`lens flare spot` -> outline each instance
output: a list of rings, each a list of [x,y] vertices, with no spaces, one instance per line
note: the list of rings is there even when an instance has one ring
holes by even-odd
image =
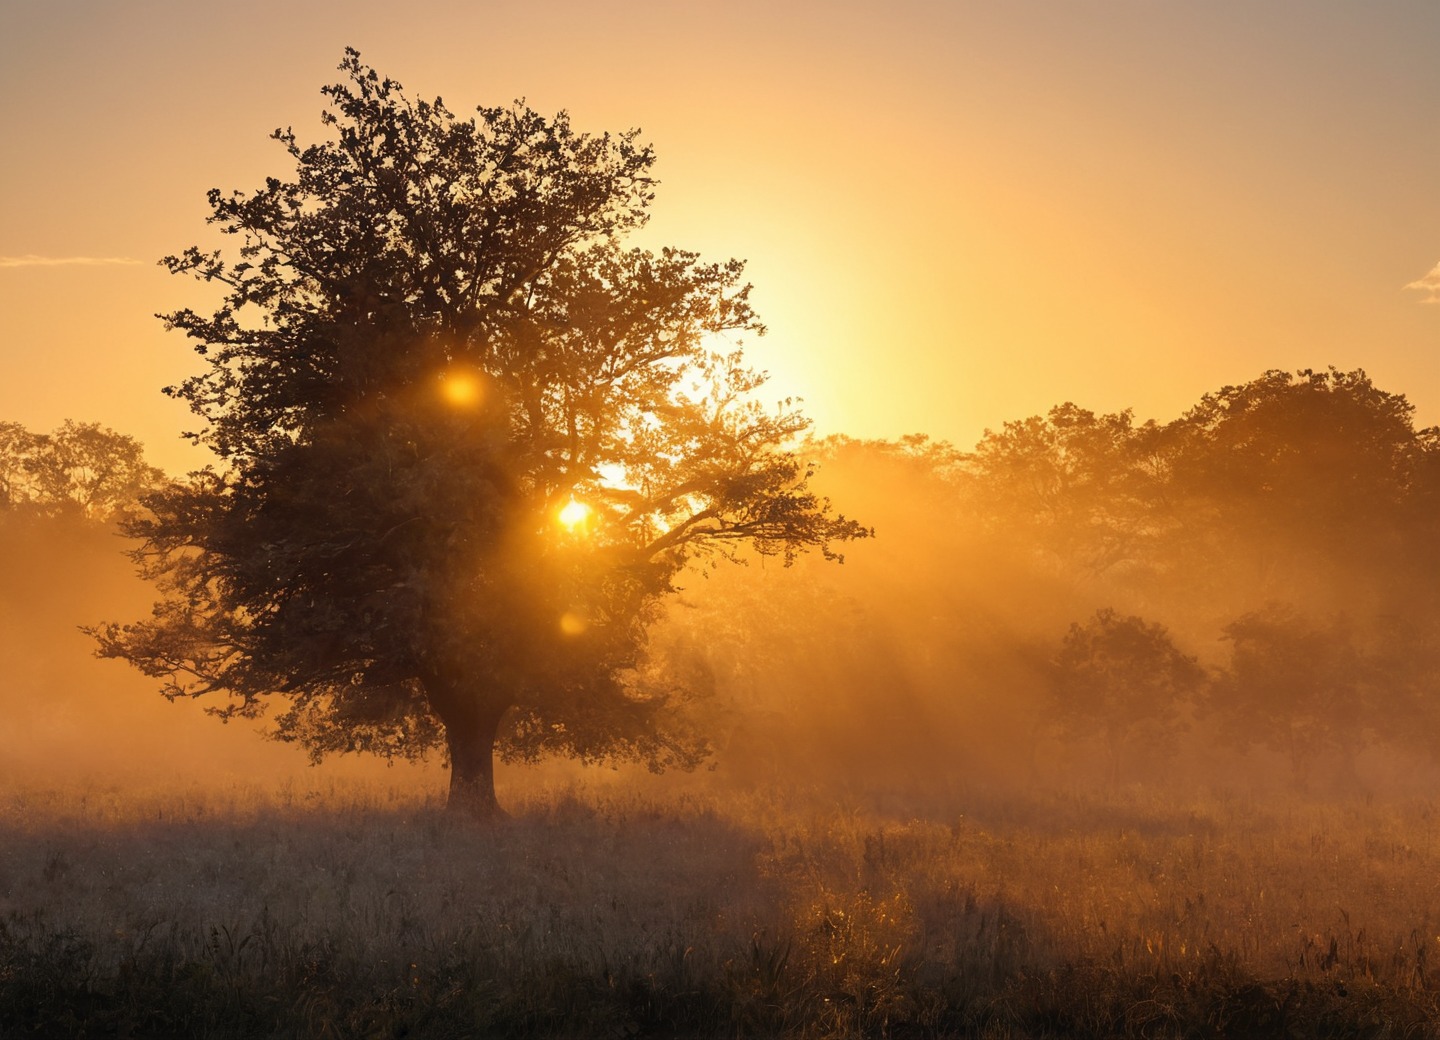
[[[588,627],[588,622],[582,615],[573,611],[568,611],[560,616],[559,626],[562,633],[568,636],[577,636],[583,633]]]
[[[591,508],[584,503],[578,501],[572,496],[567,504],[558,511],[558,519],[564,526],[573,531],[587,521],[592,512]]]
[[[481,394],[480,380],[472,373],[460,371],[453,371],[445,374],[441,381],[441,393],[446,401],[455,407],[472,407],[480,402]]]

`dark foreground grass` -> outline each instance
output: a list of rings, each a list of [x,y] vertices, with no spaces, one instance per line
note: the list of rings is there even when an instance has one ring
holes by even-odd
[[[930,812],[930,819],[893,819],[857,809],[816,811],[754,798],[743,804],[593,795],[540,802],[500,829],[464,826],[420,801],[355,792],[307,807],[253,795],[127,797],[14,793],[0,814],[0,1036],[387,1037],[1440,1037],[1440,990],[1430,962],[1440,944],[1440,853],[1431,845],[1430,806],[1250,806],[1234,800],[1167,808],[1141,799],[965,800],[969,814]]]

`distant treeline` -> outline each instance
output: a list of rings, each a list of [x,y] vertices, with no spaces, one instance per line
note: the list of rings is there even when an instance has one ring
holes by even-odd
[[[160,486],[164,478],[160,469],[146,463],[139,441],[94,423],[67,422],[49,434],[34,433],[15,422],[0,422],[0,516],[74,516],[110,522],[136,507],[143,494]]]
[[[1415,428],[1406,398],[1377,389],[1364,372],[1274,372],[1209,394],[1172,423],[1137,422],[1130,411],[1100,416],[1070,403],[990,432],[969,453],[919,436],[892,443],[833,439],[821,444],[821,488],[878,530],[835,575],[810,567],[799,580],[715,577],[691,589],[660,640],[666,652],[707,674],[734,754],[815,776],[839,767],[858,785],[931,783],[939,776],[1067,782],[1239,780],[1245,758],[1305,790],[1350,790],[1440,759],[1440,430]]]

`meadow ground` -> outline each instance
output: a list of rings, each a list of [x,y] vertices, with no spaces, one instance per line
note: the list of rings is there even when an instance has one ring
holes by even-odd
[[[957,791],[916,804],[899,796],[835,802],[791,787],[723,796],[664,779],[635,787],[585,782],[509,793],[516,818],[493,829],[458,822],[412,785],[378,782],[180,790],[0,788],[0,1036],[393,1037],[549,1036],[610,1037],[1440,1037],[1440,805],[1426,801],[1324,803],[1208,795],[1179,800],[1133,790],[1105,796]]]

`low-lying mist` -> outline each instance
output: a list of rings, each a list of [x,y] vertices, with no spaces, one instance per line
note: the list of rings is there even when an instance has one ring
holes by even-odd
[[[874,526],[876,537],[848,546],[843,565],[806,557],[789,567],[758,554],[687,571],[650,636],[652,659],[695,694],[688,710],[714,746],[710,760],[692,775],[556,763],[500,766],[502,792],[575,782],[726,794],[780,786],[823,803],[860,804],[904,818],[958,812],[976,792],[1112,790],[1129,785],[1183,792],[1206,786],[1233,793],[1298,790],[1312,797],[1424,792],[1439,779],[1427,734],[1434,734],[1433,593],[1394,544],[1417,537],[1385,513],[1367,530],[1354,500],[1324,487],[1319,509],[1242,493],[1233,474],[1217,489],[1213,473],[1185,476],[1186,454],[1153,438],[1164,429],[1067,407],[991,435],[971,454],[915,437],[899,443],[836,440],[807,446],[820,463],[815,486],[846,513]],[[205,714],[206,700],[165,702],[154,681],[116,662],[95,660],[81,625],[146,613],[152,594],[121,553],[127,544],[108,526],[72,515],[12,516],[0,541],[1,783],[37,787],[106,784],[127,789],[232,783],[285,792],[374,780],[431,798],[442,795],[446,766],[343,755],[313,767],[299,748],[262,739],[263,721],[221,723]],[[1190,669],[1190,685],[1158,684],[1155,661],[1115,641],[1124,623]],[[1291,493],[1320,494],[1272,465],[1266,481],[1291,480]],[[1313,435],[1291,451],[1301,460],[1319,452]],[[1133,484],[1136,472],[1157,475],[1149,487]],[[1319,454],[1320,473],[1340,464]]]
[[[928,801],[959,784],[1010,787],[1061,780],[1041,743],[1044,656],[1071,619],[1074,599],[1057,580],[1025,572],[1004,540],[978,534],[923,465],[880,451],[826,466],[821,486],[876,528],[879,537],[851,548],[843,566],[805,559],[789,569],[761,556],[691,572],[652,635],[652,650],[701,693],[691,707],[716,744],[711,762],[692,776],[669,774],[658,783],[726,789],[785,780],[822,798],[919,797]],[[268,789],[370,779],[442,791],[443,762],[413,763],[347,755],[312,766],[301,749],[264,739],[264,722],[221,722],[205,713],[209,700],[167,702],[156,682],[117,662],[96,660],[81,626],[105,618],[143,616],[152,594],[120,552],[127,544],[106,527],[73,519],[12,524],[0,544],[5,591],[0,599],[0,653],[5,675],[0,736],[0,782],[63,787],[97,782],[141,787],[242,782]],[[501,785],[563,781],[582,767],[556,763],[501,766]],[[600,765],[587,771],[614,784],[623,776]],[[625,769],[626,782],[655,784],[643,771]]]
[[[349,757],[328,764],[318,773],[300,750],[264,739],[260,723],[222,723],[205,713],[206,701],[167,702],[158,692],[158,683],[119,663],[94,659],[94,643],[80,628],[106,618],[144,616],[154,591],[137,577],[122,551],[129,545],[108,526],[69,516],[18,518],[4,525],[0,552],[0,784],[30,787],[114,786],[138,789],[242,782],[270,790],[413,773],[418,784],[426,771],[410,765]]]
[[[1377,739],[1367,719],[1358,719],[1354,743],[1315,745],[1312,774],[1299,785],[1284,747],[1241,740],[1202,691],[1167,705],[1111,705],[1067,718],[1055,661],[1070,628],[1108,609],[1159,624],[1180,652],[1193,657],[1209,683],[1223,678],[1232,650],[1222,630],[1228,620],[1272,601],[1279,591],[1258,572],[1248,588],[1237,581],[1206,591],[1188,577],[1123,564],[1106,573],[1068,565],[1055,553],[1038,551],[1029,515],[989,515],[977,506],[961,457],[945,446],[916,441],[907,445],[835,443],[816,481],[821,491],[876,526],[876,539],[850,547],[841,567],[806,559],[787,569],[759,558],[692,577],[655,633],[656,646],[707,675],[716,694],[698,705],[717,735],[716,781],[812,788],[819,798],[856,798],[900,814],[963,810],[967,791],[1104,790],[1135,784],[1182,794],[1204,784],[1235,793],[1288,792],[1301,785],[1308,796],[1423,792],[1440,779],[1433,761],[1412,747]],[[1315,565],[1302,577],[1320,589],[1300,606],[1325,616],[1334,609],[1328,575]],[[1261,550],[1236,543],[1232,563]],[[1395,690],[1396,711],[1411,709],[1403,691]],[[1311,725],[1301,704],[1297,726]]]

